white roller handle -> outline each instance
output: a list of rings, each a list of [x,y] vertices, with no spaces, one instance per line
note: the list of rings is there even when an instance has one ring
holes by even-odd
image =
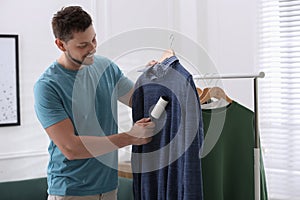
[[[151,116],[156,119],[159,119],[161,115],[164,111],[166,106],[167,106],[168,102],[165,98],[164,100],[164,97],[160,97],[158,101],[153,109],[151,113]]]

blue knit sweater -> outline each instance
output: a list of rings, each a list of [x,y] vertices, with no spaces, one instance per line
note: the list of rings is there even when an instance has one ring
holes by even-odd
[[[134,122],[144,117],[149,117],[152,110],[158,99],[162,96],[169,101],[164,113],[159,119],[152,119],[156,125],[155,135],[150,143],[140,146],[133,146],[132,151],[132,164],[133,174],[134,196],[136,200],[203,200],[202,187],[201,162],[199,156],[201,146],[203,139],[202,115],[199,100],[194,82],[191,75],[179,62],[176,55],[150,68],[141,75],[137,81],[133,98],[132,114]]]

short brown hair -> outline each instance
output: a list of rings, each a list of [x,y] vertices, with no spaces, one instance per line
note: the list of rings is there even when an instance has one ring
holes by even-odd
[[[55,37],[60,39],[66,42],[73,38],[73,33],[76,32],[82,32],[86,30],[92,23],[92,20],[90,15],[79,6],[71,6],[67,7],[64,7],[53,16],[52,21],[52,26],[53,32]]]

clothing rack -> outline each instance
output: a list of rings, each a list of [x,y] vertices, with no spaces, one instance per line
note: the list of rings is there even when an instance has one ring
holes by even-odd
[[[254,181],[255,187],[254,185],[255,193],[255,200],[260,200],[260,137],[258,123],[258,93],[257,95],[258,89],[258,78],[262,78],[266,77],[264,72],[260,72],[259,74],[255,75],[227,75],[211,76],[207,76],[195,75],[194,74],[193,79],[197,80],[198,79],[249,79],[253,79],[254,87],[254,110],[255,116],[254,114],[255,126],[255,131],[254,136],[255,140],[254,149]]]

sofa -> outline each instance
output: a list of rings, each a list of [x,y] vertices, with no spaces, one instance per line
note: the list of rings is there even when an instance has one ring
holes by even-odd
[[[40,178],[30,179],[24,180],[4,182],[0,182],[0,200],[47,200],[47,179],[44,177]],[[127,178],[119,177],[118,198],[118,200],[133,200],[132,183],[132,179]]]

